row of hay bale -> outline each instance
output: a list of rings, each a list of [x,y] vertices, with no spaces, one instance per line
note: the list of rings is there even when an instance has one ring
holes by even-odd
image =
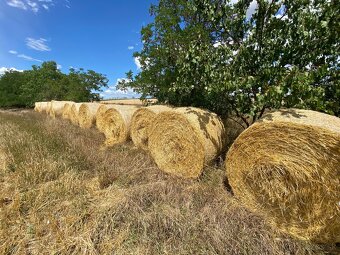
[[[325,243],[340,242],[340,118],[312,111],[291,109],[267,113],[263,118],[245,130],[235,141],[227,152],[225,165],[228,180],[236,196],[250,209],[263,217],[274,226],[283,231],[301,239]],[[174,175],[187,178],[196,178],[201,175],[203,168],[223,152],[230,139],[230,128],[215,114],[205,110],[190,107],[184,108],[173,108],[166,106],[154,106],[146,107],[87,104],[64,103],[62,116],[84,127],[89,127],[95,124],[99,130],[105,134],[107,146],[123,142],[130,137],[137,147],[148,150],[161,170]],[[48,103],[41,106],[48,108]],[[38,106],[37,111],[43,111]],[[50,107],[54,107],[53,101]]]

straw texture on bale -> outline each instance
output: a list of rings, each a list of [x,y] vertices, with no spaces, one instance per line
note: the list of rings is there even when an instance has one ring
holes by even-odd
[[[117,105],[109,104],[102,104],[98,107],[96,115],[96,126],[97,128],[100,132],[104,132],[105,118],[105,113],[108,109],[113,108]]]
[[[151,154],[159,168],[166,172],[180,177],[189,178],[195,178],[199,177],[203,170],[205,164],[209,163],[217,157],[222,151],[224,144],[224,134],[225,132],[223,123],[217,115],[211,112],[196,108],[189,107],[185,108],[179,108],[172,110],[159,113],[154,120],[150,130],[148,146]]]
[[[39,107],[40,109],[41,102],[35,102],[35,104],[34,111],[39,112]]]
[[[45,112],[46,114],[47,110],[48,102],[39,102],[38,108],[38,112],[42,113]]]
[[[51,106],[50,110],[49,115],[54,118],[57,117],[61,116],[63,113],[63,111],[65,104],[73,103],[69,101],[53,101],[51,102]]]
[[[65,119],[70,119],[72,106],[73,106],[74,102],[70,102],[72,103],[66,103],[63,108],[62,113],[62,118]]]
[[[95,124],[96,118],[96,114],[100,104],[96,103],[82,103],[79,109],[79,114],[78,118],[79,122],[79,126],[83,128],[90,128]]]
[[[140,109],[139,109],[133,114],[131,122],[131,138],[135,145],[140,148],[146,150],[148,150],[148,139],[149,135],[150,127],[154,120],[154,119],[158,113],[171,109],[170,107],[162,105],[153,105],[155,106],[144,107]]]
[[[82,104],[83,103],[74,103],[73,105],[72,103],[71,110],[69,116],[69,118],[74,125],[78,125],[79,123],[78,117],[79,111],[79,109]]]
[[[283,231],[301,239],[325,243],[340,242],[340,118],[312,111],[291,109],[292,110],[282,110],[266,114],[261,120],[254,124],[240,135],[231,147],[227,154],[226,167],[229,182],[235,194],[250,209],[261,215],[271,223]]]
[[[130,128],[132,115],[139,108],[135,106],[120,105],[116,105],[115,107],[107,110],[104,115],[104,132],[106,139],[105,145],[110,146],[127,141],[130,136]]]

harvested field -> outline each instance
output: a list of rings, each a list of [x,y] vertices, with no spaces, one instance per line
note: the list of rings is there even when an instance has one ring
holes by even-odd
[[[148,150],[148,141],[150,129],[153,122],[157,114],[164,111],[172,109],[170,107],[162,105],[153,105],[155,106],[144,107],[135,111],[135,112],[132,117],[131,124],[131,138],[135,145],[140,148],[146,150]]]
[[[155,99],[139,100],[141,99],[117,99],[115,100],[108,100],[100,101],[101,104],[109,104],[126,105],[130,105],[145,106],[151,104],[153,104],[157,103],[157,100]]]
[[[156,163],[161,170],[174,175],[187,178],[195,178],[199,177],[203,170],[204,166],[210,163],[220,154],[223,149],[225,140],[225,131],[223,123],[217,115],[208,111],[191,107],[185,107],[163,112],[158,114],[155,119],[150,130],[149,143],[149,150]]]
[[[252,210],[261,215],[275,226],[285,232],[302,239],[328,243],[340,242],[340,207],[339,203],[340,191],[340,118],[312,111],[291,109],[278,111],[266,114],[262,120],[253,125],[240,135],[232,146],[227,155],[226,169],[229,182],[238,198]]]
[[[266,223],[263,219],[247,210],[228,190],[224,184],[225,169],[221,164],[207,167],[199,180],[184,180],[162,173],[144,151],[135,149],[131,142],[106,150],[99,150],[105,137],[94,129],[81,129],[61,119],[51,119],[44,115],[31,112],[20,114],[13,112],[0,112],[0,145],[5,148],[10,160],[6,168],[0,171],[0,254],[145,254],[208,254],[255,254],[281,255],[290,254],[317,255],[336,254],[335,246],[317,245],[294,239],[278,232]]]

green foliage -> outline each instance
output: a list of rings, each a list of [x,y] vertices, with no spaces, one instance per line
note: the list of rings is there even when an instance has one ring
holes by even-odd
[[[100,91],[101,87],[106,87],[108,82],[107,78],[101,74],[91,70],[85,72],[82,68],[77,71],[71,68],[69,74],[64,74],[57,68],[57,64],[53,61],[49,62],[45,62],[40,66],[32,66],[32,70],[28,70],[23,72],[11,71],[6,73],[0,77],[0,107],[9,107],[13,106],[20,107],[32,107],[34,103],[39,101],[62,100],[71,100],[77,102],[82,102],[98,100],[100,99],[99,94],[94,91]]]
[[[160,0],[157,6],[151,6],[151,14],[155,17],[154,21],[142,29],[143,50],[135,53],[142,65],[141,72],[135,75],[130,71],[127,76],[132,82],[120,84],[120,88],[131,87],[143,95],[156,97],[160,101],[182,106],[190,105],[208,108],[222,115],[236,114],[249,124],[261,116],[266,109],[274,109],[282,107],[294,107],[317,110],[340,116],[340,103],[339,62],[340,45],[338,41],[340,37],[340,16],[337,1],[317,1],[293,0],[275,1],[257,0],[258,6],[252,17],[247,16],[247,11],[252,1],[242,0],[233,5],[225,0],[192,0],[186,1]]]

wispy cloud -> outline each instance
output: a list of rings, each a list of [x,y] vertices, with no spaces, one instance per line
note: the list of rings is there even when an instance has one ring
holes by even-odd
[[[47,40],[43,38],[37,39],[32,38],[28,37],[30,38],[26,38],[26,45],[30,48],[39,51],[51,51],[51,50],[46,43],[47,41]]]
[[[28,7],[29,5],[31,9],[34,13],[37,13],[39,10],[38,4],[35,2],[28,0],[27,3]]]
[[[40,63],[44,61],[37,59],[36,59],[30,56],[28,56],[24,54],[23,54],[16,55],[20,58],[22,58],[26,60],[31,61],[40,62]]]
[[[35,13],[38,13],[40,9],[48,10],[53,6],[54,6],[57,1],[55,0],[6,0],[7,4],[8,5],[12,7],[18,8],[26,11],[29,10]],[[68,8],[69,8],[70,2],[67,0],[65,0],[66,6]]]
[[[134,48],[134,46],[128,46],[128,50],[133,50]]]
[[[8,1],[7,2],[7,3],[9,6],[25,10],[27,10],[27,7],[23,1],[17,0],[10,0]]]
[[[7,51],[11,54],[17,55],[19,53],[17,51],[13,50],[11,50]]]

